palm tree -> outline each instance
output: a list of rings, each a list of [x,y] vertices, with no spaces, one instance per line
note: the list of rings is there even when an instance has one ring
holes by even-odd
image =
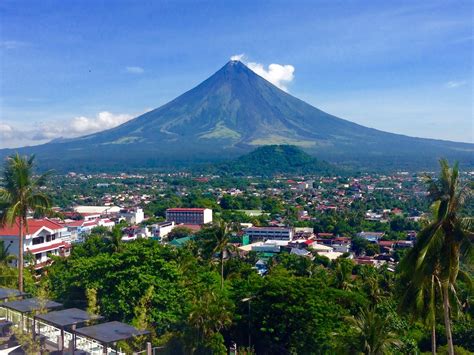
[[[351,290],[354,286],[352,282],[352,272],[354,267],[354,263],[349,259],[340,258],[342,259],[336,259],[334,263],[335,267],[334,274],[335,287],[344,290]]]
[[[5,243],[4,241],[0,241],[0,264],[3,264],[8,265],[8,263],[16,259],[17,258],[13,255],[9,253],[9,249],[11,245],[10,243],[7,247],[5,247]]]
[[[117,225],[113,227],[111,232],[110,233],[110,239],[112,251],[115,253],[121,251],[123,242],[122,240],[123,234],[121,225]]]
[[[224,259],[226,252],[230,251],[232,248],[229,246],[230,238],[231,225],[224,221],[220,221],[220,222],[212,226],[207,230],[209,238],[205,243],[207,248],[213,255],[217,253],[219,254],[220,267],[221,281],[221,290],[224,286]]]
[[[432,353],[436,354],[437,350],[436,339],[436,319],[438,307],[441,299],[441,284],[439,278],[439,266],[437,260],[430,262],[425,262],[422,268],[417,271],[416,263],[419,252],[417,246],[409,251],[406,256],[400,263],[400,280],[399,284],[403,290],[399,305],[399,311],[410,314],[412,319],[422,321],[431,331],[431,345]]]
[[[220,332],[232,324],[233,305],[225,296],[220,289],[203,289],[196,295],[193,301],[188,320],[189,329],[186,336],[188,345],[192,353],[201,353],[197,349],[202,348],[209,350],[205,352],[220,354],[221,353],[227,353],[225,347],[223,347],[223,338]]]
[[[394,333],[391,329],[392,318],[382,314],[373,308],[368,308],[366,309],[361,309],[358,315],[354,317],[348,317],[347,320],[357,335],[358,350],[367,355],[379,355],[386,354],[391,347],[400,345],[401,343],[397,334]]]
[[[17,224],[19,228],[19,238],[18,287],[20,291],[23,291],[24,248],[23,243],[24,236],[28,231],[27,219],[30,211],[36,214],[43,214],[51,211],[51,205],[49,197],[39,189],[45,184],[48,173],[42,175],[38,177],[33,177],[34,156],[29,157],[21,157],[18,153],[7,158],[3,174],[3,185],[0,189],[0,226]]]
[[[451,319],[453,308],[457,305],[451,303],[451,299],[457,300],[456,291],[456,282],[458,278],[470,281],[469,276],[459,268],[461,258],[468,255],[472,250],[473,233],[471,228],[472,218],[463,218],[460,214],[460,210],[465,200],[471,191],[466,186],[462,186],[459,177],[458,165],[456,164],[451,168],[446,160],[440,160],[441,171],[437,180],[430,177],[426,178],[429,196],[432,202],[432,219],[429,223],[417,236],[417,242],[413,249],[403,260],[402,265],[410,276],[410,286],[418,290],[420,301],[425,288],[432,289],[433,299],[436,295],[436,288],[439,287],[443,304],[444,321],[449,354],[454,355],[454,350],[451,326]],[[429,304],[435,300],[431,299],[424,304]]]

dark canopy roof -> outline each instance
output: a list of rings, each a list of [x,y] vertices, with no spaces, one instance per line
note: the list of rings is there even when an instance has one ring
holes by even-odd
[[[29,299],[10,301],[11,302],[6,302],[0,305],[2,307],[8,308],[12,310],[17,311],[21,313],[29,313],[43,309],[56,309],[62,307],[62,304],[52,301],[46,300],[48,301],[41,301],[36,298],[29,298]]]
[[[69,309],[49,312],[45,314],[37,315],[35,318],[46,322],[53,325],[61,328],[65,327],[84,323],[90,320],[99,320],[104,318],[99,315],[92,315],[85,311],[80,309],[74,308]]]
[[[104,323],[88,327],[80,328],[75,331],[77,335],[81,335],[95,340],[103,344],[108,344],[116,342],[122,340],[126,340],[137,336],[149,334],[149,331],[141,331],[127,324],[116,321],[111,321],[113,322]]]
[[[26,295],[26,294],[15,289],[4,288],[0,288],[0,300],[4,300],[9,298],[12,297],[18,297]]]

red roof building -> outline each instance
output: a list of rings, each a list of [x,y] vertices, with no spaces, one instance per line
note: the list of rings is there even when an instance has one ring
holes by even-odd
[[[49,263],[51,255],[65,256],[69,255],[70,247],[70,234],[65,226],[46,218],[41,219],[28,219],[25,228],[23,243],[23,250],[25,254],[32,254],[35,264],[35,269],[40,269]],[[0,238],[4,243],[5,246],[9,246],[9,252],[18,257],[19,243],[19,235],[20,231],[19,222],[12,225],[6,225],[0,228]],[[29,258],[25,258],[26,264]]]

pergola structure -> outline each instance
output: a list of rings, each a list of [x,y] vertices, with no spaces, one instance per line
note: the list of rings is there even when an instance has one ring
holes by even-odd
[[[90,323],[102,320],[103,316],[91,314],[83,310],[76,308],[63,309],[65,310],[54,311],[38,315],[35,316],[35,333],[41,336],[41,328],[40,324],[44,323],[60,330],[60,338],[57,344],[60,351],[64,351],[64,346],[65,334],[68,334],[69,340],[74,342],[75,338],[75,332],[76,327],[83,326]]]
[[[126,341],[139,336],[149,335],[150,331],[143,331],[124,323],[116,321],[112,321],[78,329],[75,331],[76,335],[90,339],[100,344],[103,348],[103,353],[107,354],[109,348],[116,350],[116,343],[120,341]]]
[[[15,289],[5,288],[0,287],[0,302],[2,302],[11,299],[15,299],[22,298],[27,295],[25,294],[27,293],[21,292]]]
[[[0,308],[6,309],[6,319],[15,323],[20,323],[23,328],[25,324],[24,321],[25,317],[34,323],[34,319],[29,318],[35,314],[35,313],[44,311],[55,310],[61,308],[63,304],[48,300],[41,300],[37,298],[29,298],[27,299],[10,301],[2,303],[0,303]],[[20,315],[20,322],[15,322],[14,317]],[[26,330],[29,330],[29,321],[26,324]]]

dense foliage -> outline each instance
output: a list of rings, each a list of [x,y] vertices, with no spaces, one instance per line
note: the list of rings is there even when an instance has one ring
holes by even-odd
[[[68,306],[86,307],[87,289],[96,289],[99,311],[109,318],[133,323],[136,319],[135,310],[151,286],[153,291],[146,310],[146,325],[154,334],[153,342],[164,346],[169,353],[222,353],[234,342],[242,349],[251,346],[258,354],[293,353],[352,353],[355,348],[363,352],[368,343],[374,342],[372,346],[385,348],[384,353],[398,353],[418,349],[429,350],[429,331],[420,324],[412,324],[397,312],[396,275],[383,268],[378,270],[370,266],[355,266],[350,259],[341,259],[329,264],[317,257],[313,260],[289,254],[282,254],[269,261],[270,269],[266,277],[260,277],[252,267],[255,260],[251,255],[244,259],[231,257],[224,264],[225,287],[221,290],[219,256],[208,251],[208,241],[189,242],[186,247],[178,249],[150,240],[139,240],[123,244],[118,252],[107,237],[92,236],[84,244],[76,246],[69,258],[57,260],[48,271],[46,279],[55,299],[62,301]],[[472,323],[468,316],[453,332],[458,345],[473,350],[468,330]],[[374,332],[370,339],[361,326]]]

